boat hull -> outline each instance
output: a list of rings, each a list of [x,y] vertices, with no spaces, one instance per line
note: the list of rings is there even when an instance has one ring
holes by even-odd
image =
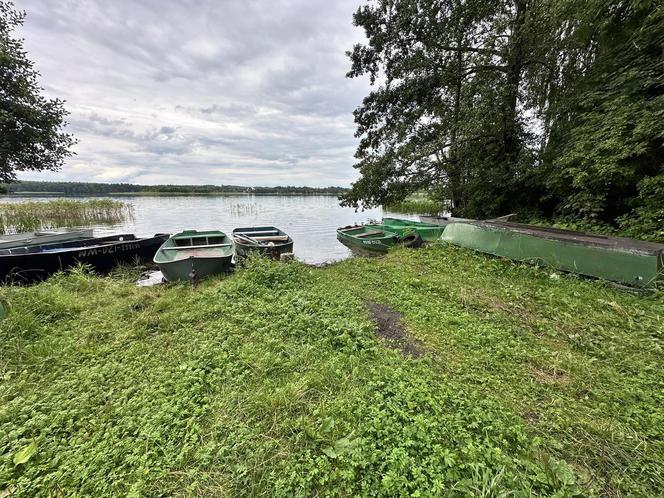
[[[165,279],[170,282],[199,280],[203,278],[228,271],[230,269],[232,261],[232,256],[225,257],[203,258],[194,257],[168,262],[157,263]]]
[[[223,273],[231,267],[234,250],[234,243],[225,233],[217,230],[204,231],[186,230],[172,236],[164,242],[154,256],[153,261],[160,269],[166,281],[172,282],[179,281],[186,281],[193,282],[215,274]]]
[[[399,236],[397,233],[381,230],[385,235],[364,238],[358,236],[372,229],[367,226],[360,226],[362,227],[351,227],[337,230],[337,237],[340,242],[351,248],[357,248],[363,251],[367,251],[379,253],[387,253],[391,247],[395,246],[398,242]]]
[[[46,279],[55,273],[75,266],[79,264],[90,265],[96,272],[105,273],[112,269],[119,264],[131,264],[149,262],[163,242],[168,239],[168,234],[159,234],[149,238],[137,238],[128,235],[122,236],[123,240],[118,236],[42,245],[37,247],[4,250],[0,256],[0,280],[4,283],[31,283]]]
[[[246,258],[252,252],[275,259],[279,259],[280,255],[284,253],[292,253],[294,245],[292,241],[284,244],[280,244],[269,247],[244,244],[236,241],[235,245],[236,255],[239,259]]]
[[[647,243],[628,239],[595,236],[576,232],[525,226],[487,222],[471,224],[467,223],[452,223],[446,227],[441,240],[479,251],[519,261],[541,264],[565,271],[639,287],[647,286],[659,278],[664,270],[664,245]]]

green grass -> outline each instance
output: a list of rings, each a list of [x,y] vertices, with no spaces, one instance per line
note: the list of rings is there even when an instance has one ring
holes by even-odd
[[[33,287],[0,289],[0,299],[11,303],[10,315],[0,322],[0,496],[10,489],[14,496],[80,495],[185,496],[435,495],[460,496],[658,496],[664,491],[662,332],[664,328],[664,298],[661,293],[638,297],[591,281],[478,255],[454,247],[432,247],[416,251],[398,250],[384,258],[355,259],[322,268],[254,260],[233,275],[209,280],[196,287],[179,285],[138,288],[126,277],[100,278],[77,271]],[[405,357],[377,338],[365,305],[369,301],[385,304],[402,313],[408,332],[424,346],[425,354],[418,358]]]
[[[0,203],[0,233],[33,231],[42,229],[75,226],[86,226],[94,224],[113,224],[118,223],[132,216],[132,209],[130,205],[110,199],[72,200],[61,200]]]

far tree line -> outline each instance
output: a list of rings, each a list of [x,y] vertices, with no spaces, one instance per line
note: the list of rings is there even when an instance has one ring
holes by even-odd
[[[0,184],[0,193],[15,194],[29,193],[58,194],[75,196],[135,193],[198,194],[234,193],[255,194],[297,194],[308,195],[312,194],[325,195],[342,195],[347,189],[340,187],[275,186],[277,187],[224,185],[140,185],[125,183],[59,182],[31,181],[22,181],[9,184]]]
[[[455,215],[479,218],[516,212],[528,217],[565,219],[612,226],[641,235],[664,230],[664,2],[641,0],[374,0],[356,10],[353,23],[366,32],[367,42],[353,47],[349,77],[369,76],[374,88],[355,112],[359,142],[356,155],[360,178],[342,200],[347,206],[369,206],[394,203],[416,191],[427,190]]]

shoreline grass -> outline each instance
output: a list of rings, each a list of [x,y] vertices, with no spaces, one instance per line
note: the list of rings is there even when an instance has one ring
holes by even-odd
[[[435,215],[445,210],[442,205],[439,203],[431,199],[426,192],[418,192],[409,196],[404,200],[402,202],[394,203],[384,206],[384,208],[391,212],[409,214]]]
[[[448,245],[413,250],[395,250],[383,258],[356,258],[320,268],[255,259],[234,274],[204,281],[199,287],[175,284],[142,289],[124,278],[100,278],[77,270],[29,288],[0,287],[0,298],[11,302],[11,313],[0,324],[0,493],[10,489],[14,496],[44,496],[55,493],[106,496],[124,495],[250,496],[361,495],[403,496],[412,494],[498,496],[657,496],[664,490],[662,431],[662,327],[664,299],[660,291],[645,297],[623,293],[598,282],[487,257]],[[378,303],[400,313],[409,336],[423,347],[421,357],[406,356],[376,335],[368,304]]]
[[[52,228],[86,226],[94,224],[116,224],[132,216],[132,208],[129,204],[109,199],[72,200],[68,199],[57,199],[59,200],[6,203],[0,203],[0,234],[10,232],[25,232]]]

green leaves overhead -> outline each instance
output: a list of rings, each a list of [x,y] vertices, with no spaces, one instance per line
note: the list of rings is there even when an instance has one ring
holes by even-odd
[[[56,99],[46,99],[38,82],[38,73],[26,55],[22,40],[13,37],[13,32],[22,25],[25,14],[15,10],[11,2],[0,1],[0,182],[10,182],[16,180],[16,172],[29,170],[38,171],[59,169],[66,157],[72,155],[70,148],[75,142],[73,137],[63,131],[67,112],[64,108],[63,101]]]
[[[631,212],[642,180],[663,173],[664,113],[664,6],[654,2],[551,0],[468,1],[454,0],[375,0],[357,10],[353,22],[364,29],[368,42],[356,45],[350,53],[351,65],[348,77],[367,76],[374,87],[354,114],[360,142],[355,156],[361,177],[342,199],[345,204],[358,207],[398,202],[414,191],[429,190],[439,201],[441,210],[450,209],[456,214],[479,217],[518,211],[538,212],[545,216],[570,215],[609,223]]]

